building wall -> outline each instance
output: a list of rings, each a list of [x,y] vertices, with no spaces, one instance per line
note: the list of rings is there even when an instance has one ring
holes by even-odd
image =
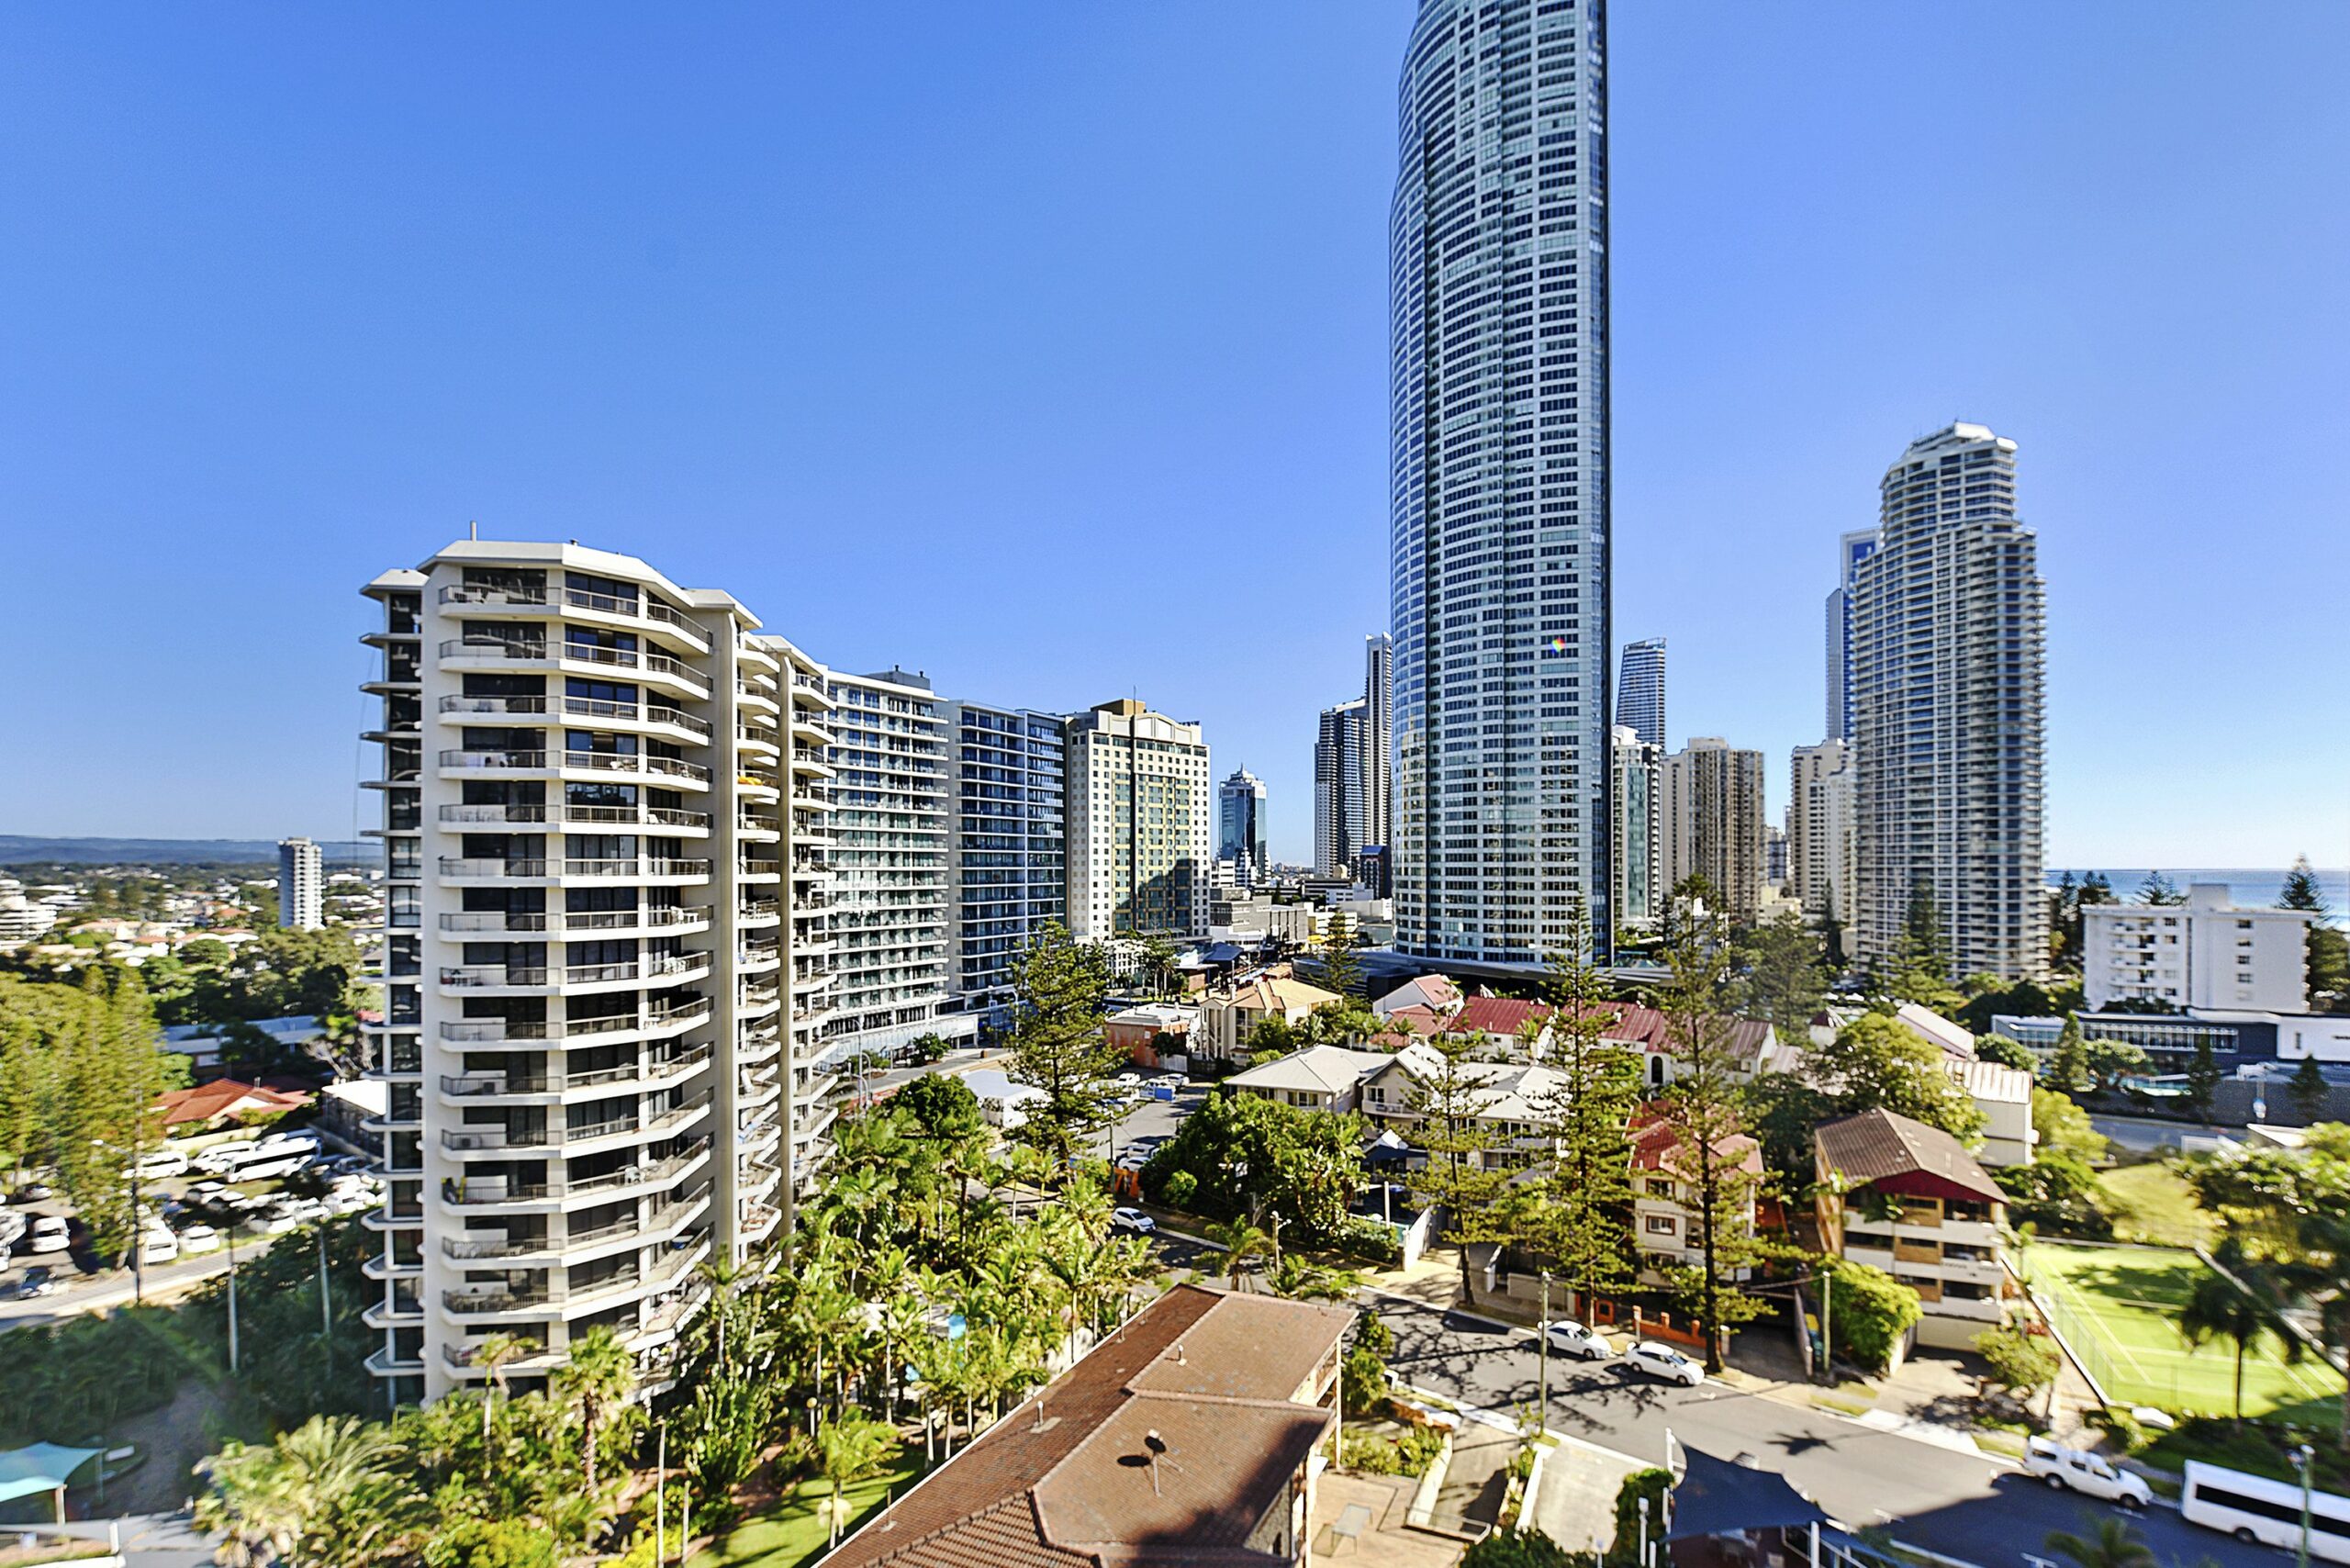
[[[1859,773],[1857,958],[1865,962],[1897,952],[1918,890],[1932,896],[1952,973],[2035,979],[2047,969],[2047,910],[2043,880],[2043,586],[2037,572],[2035,535],[2016,520],[2015,443],[1979,425],[1956,424],[1911,444],[1882,481],[1881,545],[1855,567],[1852,588],[1854,745]]]
[[[1366,793],[1367,703],[1360,698],[1321,711],[1315,755],[1315,819],[1316,870],[1326,873],[1352,875],[1356,856],[1367,840],[1368,807]]]
[[[1848,749],[1841,741],[1832,739],[1817,745],[1794,748],[1791,760],[1787,832],[1790,890],[1808,913],[1848,922],[1851,917],[1851,815],[1849,801],[1852,778],[1848,772]]]
[[[2083,982],[2088,1007],[2095,1012],[2122,1000],[2158,1000],[2176,1007],[2239,1008],[2292,1014],[2307,1008],[2306,945],[2311,916],[2302,912],[2232,905],[2224,884],[2191,888],[2186,905],[2089,905],[2084,909]]]
[[[1008,1022],[1015,963],[1048,922],[1065,921],[1063,720],[1057,716],[966,701],[945,704],[943,715],[951,750],[947,765],[952,800],[948,924],[948,1003],[957,1012],[980,1014],[998,1026]]]
[[[1715,888],[1732,917],[1751,917],[1760,904],[1764,839],[1763,761],[1761,752],[1733,749],[1718,737],[1692,737],[1684,750],[1664,758],[1662,818],[1664,846],[1664,896],[1692,875],[1703,875]]]
[[[1663,756],[1661,746],[1641,740],[1630,727],[1617,726],[1611,731],[1611,790],[1613,902],[1619,928],[1661,919],[1670,885],[1664,881],[1664,849],[1661,818]]]
[[[1229,862],[1234,868],[1236,887],[1254,888],[1270,876],[1270,862],[1266,819],[1267,789],[1263,780],[1244,768],[1236,770],[1218,786],[1218,827],[1215,855],[1217,861]]]
[[[1393,650],[1391,637],[1382,633],[1366,637],[1363,745],[1364,846],[1391,846],[1393,829]]]
[[[1082,941],[1155,933],[1192,939],[1205,935],[1208,924],[1212,808],[1208,747],[1198,725],[1179,722],[1136,701],[1125,700],[1099,706],[1066,722],[1067,902],[1070,933]]]
[[[1826,736],[1832,740],[1850,740],[1854,725],[1851,588],[1860,563],[1874,552],[1880,540],[1876,529],[1841,534],[1838,548],[1839,586],[1828,597],[1826,607]]]
[[[1632,730],[1643,743],[1661,747],[1666,745],[1666,639],[1658,638],[1628,642],[1623,646],[1615,707],[1615,724]]]
[[[1563,943],[1572,903],[1584,902],[1602,947],[1613,928],[1606,802],[1611,677],[1606,59],[1604,0],[1423,0],[1399,78],[1398,175],[1391,214],[1391,630],[1393,640],[1397,823],[1393,844],[1398,948],[1419,958],[1531,965]]]

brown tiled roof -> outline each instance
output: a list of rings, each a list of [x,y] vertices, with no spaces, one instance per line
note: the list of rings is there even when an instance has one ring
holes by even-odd
[[[823,1568],[887,1563],[906,1568],[1064,1568],[1078,1564],[1266,1564],[1244,1542],[1329,1425],[1328,1410],[1289,1398],[1312,1378],[1354,1314],[1348,1309],[1181,1285],[1159,1299],[822,1561]],[[1165,1445],[1154,1490],[1145,1433],[1156,1431]]]
[[[1673,1054],[1680,1048],[1673,1035],[1670,1016],[1660,1010],[1645,1006],[1611,1004],[1593,1010],[1611,1015],[1603,1034],[1606,1039],[1656,1054]],[[1751,1060],[1759,1054],[1771,1032],[1766,1022],[1736,1018],[1717,1019],[1724,1030],[1724,1042],[1730,1054],[1742,1060]]]
[[[2004,1202],[2005,1193],[1961,1144],[1948,1133],[1880,1108],[1818,1125],[1813,1135],[1824,1162],[1856,1184],[1866,1185],[1907,1176],[1925,1176],[1947,1183],[1986,1202]]]
[[[1632,1119],[1629,1133],[1632,1169],[1639,1170],[1663,1170],[1685,1178],[1695,1167],[1685,1157],[1686,1147],[1678,1130],[1661,1117],[1662,1114],[1651,1107],[1643,1107]],[[1715,1141],[1716,1157],[1751,1175],[1762,1176],[1764,1169],[1758,1140],[1741,1132]]]

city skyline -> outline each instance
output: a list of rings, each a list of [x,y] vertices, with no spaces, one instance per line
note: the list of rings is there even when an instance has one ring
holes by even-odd
[[[54,215],[0,263],[20,352],[0,383],[0,411],[22,442],[0,486],[20,582],[106,583],[115,661],[90,658],[78,594],[22,594],[0,645],[15,670],[0,727],[48,765],[0,770],[0,827],[28,834],[348,838],[360,812],[347,700],[365,618],[341,588],[385,560],[418,560],[479,518],[484,538],[572,537],[780,602],[785,550],[832,581],[902,569],[886,626],[853,594],[813,606],[803,633],[856,670],[912,662],[942,690],[1060,712],[1136,689],[1268,779],[1274,857],[1309,859],[1312,715],[1349,683],[1384,605],[1385,230],[1404,7],[1253,18],[1249,62],[1220,49],[1236,11],[1176,17],[951,18],[902,46],[923,99],[974,136],[898,184],[917,129],[852,148],[878,111],[811,77],[803,103],[753,94],[754,65],[875,47],[888,23],[828,16],[781,28],[741,13],[645,51],[648,32],[607,17],[533,57],[513,23],[474,18],[456,70],[419,30],[347,18],[291,29],[163,22],[146,37],[59,15],[20,28],[7,116],[35,156],[7,178],[18,209]],[[2083,72],[2110,38],[2096,14],[2018,18],[2000,58],[1919,66],[1921,17],[1613,17],[1617,270],[1616,627],[1674,644],[1672,748],[1707,733],[1772,757],[1771,820],[1782,816],[1787,750],[1820,740],[1819,608],[1837,536],[1873,521],[1875,476],[1908,440],[1960,418],[2016,436],[2031,457],[2018,511],[2039,536],[2049,599],[2049,863],[2339,864],[2349,843],[2337,789],[2350,745],[2324,718],[2322,616],[2290,614],[2290,587],[2340,571],[2340,406],[2324,375],[2344,347],[2338,207],[2312,198],[2344,137],[2313,62],[2340,55],[2343,18],[2310,6],[2248,39],[2188,8],[2139,19],[2127,73]],[[2226,320],[2192,372],[2141,342],[2171,285],[2136,216],[2180,179],[2200,185],[2232,239],[2202,284]],[[1204,544],[1248,538],[1259,568],[1158,627],[1068,587],[1166,554],[1172,528]],[[2255,682],[2198,667],[2139,678],[2148,613],[2263,626],[2280,665]],[[1788,107],[1756,82],[1809,57],[1825,62],[1790,133],[1825,150],[1796,202],[1732,155],[1743,118]],[[2002,255],[1958,203],[1887,197],[1953,146],[1994,164],[2033,243]],[[2146,737],[2183,706],[2295,739],[2219,776],[2146,765]],[[163,702],[135,734],[99,718],[115,667],[175,668],[198,628],[204,698]],[[1030,136],[1074,117],[1098,127],[1102,147],[998,192],[985,174]],[[752,41],[673,131],[643,137],[652,108],[730,26]],[[286,94],[330,134],[256,152],[250,106]],[[719,126],[751,133],[699,183],[644,196]],[[1836,235],[1892,226],[1903,263],[1856,274]],[[1024,284],[1043,233],[1083,236],[1081,263]],[[1016,344],[1039,317],[1078,326],[1084,355]],[[2189,89],[2232,114],[2190,134],[2166,109]],[[794,143],[845,113],[822,148],[843,164],[812,180]],[[1112,310],[1136,287],[1169,301],[1165,318],[1130,326]],[[2187,473],[2165,461],[2191,406],[2199,461]],[[1227,266],[1238,241],[1284,260],[1244,279]],[[1151,251],[1170,202],[1193,217],[1176,244]],[[957,242],[902,250],[943,209]],[[604,175],[578,174],[580,145],[623,153]],[[354,92],[364,62],[405,91]],[[1907,97],[1868,79],[1900,60]],[[917,306],[890,330],[882,299]]]

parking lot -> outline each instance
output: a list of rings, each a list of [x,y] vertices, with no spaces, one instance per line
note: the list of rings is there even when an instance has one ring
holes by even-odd
[[[169,1293],[225,1269],[229,1246],[252,1247],[308,1223],[372,1207],[380,1200],[381,1187],[361,1157],[328,1149],[314,1133],[296,1133],[211,1141],[190,1156],[176,1146],[150,1151],[141,1163],[138,1185],[141,1238],[136,1261],[99,1257],[92,1249],[87,1229],[65,1194],[39,1178],[22,1182],[0,1209],[0,1319],[9,1326],[113,1305],[147,1292]]]

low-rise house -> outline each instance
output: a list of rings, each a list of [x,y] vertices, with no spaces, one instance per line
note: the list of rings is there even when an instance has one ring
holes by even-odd
[[[1216,1291],[1187,1283],[1163,1294],[1031,1399],[921,1481],[820,1562],[821,1568],[1120,1568],[1150,1564],[1305,1565],[1321,1447],[1332,1433],[1341,1338],[1356,1315],[1350,1308]]]
[[[1400,1010],[1418,1008],[1438,1015],[1448,1016],[1459,1011],[1466,1001],[1459,988],[1449,977],[1438,974],[1419,977],[1398,987],[1372,1002],[1373,1013],[1382,1019]]]
[[[1974,1103],[1985,1120],[1982,1147],[1975,1152],[1983,1164],[1995,1168],[2031,1164],[2038,1138],[2031,1121],[2031,1074],[1997,1062],[1973,1058],[1945,1062],[1946,1070]]]
[[[1491,1126],[1500,1146],[1490,1154],[1476,1157],[1475,1163],[1483,1168],[1518,1168],[1550,1155],[1554,1146],[1544,1130],[1550,1121],[1550,1104],[1563,1082],[1561,1073],[1537,1063],[1512,1061],[1471,1061],[1463,1065],[1477,1084],[1478,1120]],[[1415,1085],[1442,1071],[1442,1059],[1432,1047],[1415,1043],[1390,1055],[1361,1082],[1358,1109],[1375,1123],[1409,1141],[1422,1118],[1413,1106]]]
[[[162,1114],[165,1132],[222,1128],[244,1115],[283,1114],[311,1103],[312,1095],[222,1079],[203,1085],[162,1093],[154,1103]]]
[[[1105,1040],[1138,1066],[1153,1070],[1163,1066],[1162,1057],[1186,1055],[1188,1036],[1195,1019],[1196,1008],[1176,1002],[1147,1002],[1126,1008],[1111,1015],[1104,1023]]]
[[[218,1070],[221,1066],[224,1025],[196,1024],[166,1026],[162,1031],[163,1047],[190,1057],[192,1070],[198,1073]],[[297,1052],[324,1036],[325,1030],[318,1016],[306,1014],[255,1020],[251,1025],[282,1047]]]
[[[1701,1266],[1704,1256],[1701,1215],[1692,1208],[1701,1172],[1693,1146],[1651,1109],[1643,1109],[1629,1130],[1634,1240],[1642,1259],[1641,1282],[1654,1287],[1668,1269]],[[1753,1234],[1764,1165],[1758,1141],[1741,1133],[1714,1144],[1716,1161],[1736,1170],[1742,1179],[1735,1210],[1726,1216],[1740,1238]],[[1733,1276],[1742,1280],[1752,1271],[1740,1269]]]
[[[1190,1040],[1194,1057],[1214,1061],[1237,1061],[1245,1058],[1247,1039],[1257,1025],[1269,1017],[1278,1016],[1292,1025],[1301,1025],[1318,1007],[1343,1000],[1336,993],[1299,980],[1284,971],[1266,970],[1225,989],[1211,991],[1201,998]]]
[[[1526,1042],[1532,1056],[1539,1059],[1547,1055],[1551,1008],[1540,1002],[1507,998],[1480,996],[1468,999],[1448,1022],[1444,1033],[1456,1036],[1482,1036],[1500,1042]]]
[[[1362,1083],[1392,1065],[1390,1053],[1325,1045],[1304,1047],[1255,1066],[1226,1080],[1226,1086],[1236,1092],[1302,1108],[1342,1114],[1360,1110],[1360,1093]]]
[[[1950,1134],[1879,1108],[1822,1124],[1814,1132],[1819,1234],[1826,1250],[1882,1270],[1918,1292],[1923,1310],[1916,1338],[1927,1345],[1955,1348],[1966,1346],[1975,1334],[2003,1320],[2006,1300],[2019,1293],[2006,1253],[2004,1193],[1968,1151]]]

